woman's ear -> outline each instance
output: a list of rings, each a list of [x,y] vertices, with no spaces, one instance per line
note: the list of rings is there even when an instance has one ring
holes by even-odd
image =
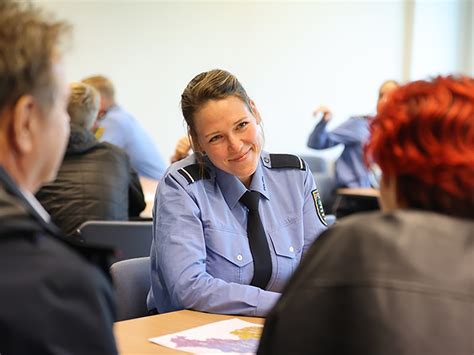
[[[259,112],[254,101],[251,99],[249,100],[251,112],[254,116],[256,118],[257,124],[260,124],[261,122],[261,117]]]

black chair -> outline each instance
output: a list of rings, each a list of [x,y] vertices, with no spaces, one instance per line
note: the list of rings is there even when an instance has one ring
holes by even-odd
[[[143,222],[127,221],[87,221],[82,224],[78,230],[80,238],[87,244],[110,247],[115,250],[115,255],[110,262],[110,264],[121,260],[149,256],[152,239],[152,221]]]
[[[117,310],[117,314],[116,321],[120,321],[149,315],[146,303],[146,299],[150,288],[150,257],[143,257],[119,261],[115,263],[110,267],[110,271],[116,292]]]
[[[353,189],[349,188],[337,189],[335,201],[333,207],[335,215],[340,218],[356,213],[380,210],[378,197],[379,195],[378,190],[369,188],[357,188]]]

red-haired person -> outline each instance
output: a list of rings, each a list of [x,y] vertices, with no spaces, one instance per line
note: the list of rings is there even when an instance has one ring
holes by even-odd
[[[449,76],[409,83],[395,90],[376,116],[371,126],[371,137],[365,149],[366,161],[380,166],[382,172],[381,191],[382,212],[372,212],[349,217],[327,230],[315,241],[266,320],[258,354],[414,354],[474,354],[474,82],[473,78]]]

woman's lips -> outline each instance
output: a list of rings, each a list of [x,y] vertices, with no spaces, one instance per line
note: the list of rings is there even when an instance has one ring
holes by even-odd
[[[247,152],[235,158],[229,159],[229,161],[234,162],[240,162],[246,159],[247,156],[251,149],[250,148]]]

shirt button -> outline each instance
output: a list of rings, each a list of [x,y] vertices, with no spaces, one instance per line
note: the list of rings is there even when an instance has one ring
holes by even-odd
[[[294,252],[294,248],[291,246],[290,245],[289,250],[292,254]]]
[[[238,256],[237,254],[237,259],[238,261],[242,261],[243,258],[241,254],[239,254]]]

